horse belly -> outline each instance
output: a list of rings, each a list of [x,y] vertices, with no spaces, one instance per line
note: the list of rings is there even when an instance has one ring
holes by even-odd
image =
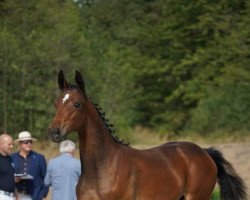
[[[164,177],[153,177],[149,180],[146,180],[142,181],[141,186],[138,186],[137,192],[135,192],[136,196],[135,200],[176,200],[180,199],[184,192],[184,187],[173,177],[168,176]]]
[[[87,190],[89,191],[85,191],[85,193],[81,193],[83,194],[79,196],[78,200],[131,200],[135,199],[133,197],[129,195],[113,194],[104,194],[100,193],[100,195],[97,191],[93,191]]]

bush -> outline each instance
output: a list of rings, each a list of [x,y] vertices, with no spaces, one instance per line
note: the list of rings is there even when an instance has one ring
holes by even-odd
[[[206,98],[199,102],[198,107],[192,112],[191,129],[195,131],[203,133],[207,133],[221,130],[225,132],[243,132],[250,128],[250,120],[249,122],[250,114],[250,85],[240,85],[236,86],[228,85],[217,89],[210,90]]]

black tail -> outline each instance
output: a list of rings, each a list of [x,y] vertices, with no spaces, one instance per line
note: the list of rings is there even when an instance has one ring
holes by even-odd
[[[218,183],[220,187],[220,191],[221,197],[222,200],[247,200],[246,186],[242,179],[237,174],[232,165],[225,159],[220,151],[213,148],[207,148],[209,149],[204,149],[210,156],[214,161],[216,164],[218,171]]]

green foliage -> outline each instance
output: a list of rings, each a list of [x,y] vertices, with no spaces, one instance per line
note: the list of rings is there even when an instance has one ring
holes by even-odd
[[[219,190],[215,190],[212,195],[211,200],[220,200],[221,199],[220,196]]]
[[[250,114],[250,85],[228,85],[221,88],[212,88],[209,92],[207,98],[202,101],[200,101],[198,107],[194,110],[192,118],[192,126],[194,130],[201,132],[213,132],[217,130],[222,130],[226,132],[234,132],[248,130],[250,129],[250,124],[249,120]]]
[[[3,114],[0,119],[1,123],[0,126],[1,130],[6,130],[11,133],[16,134],[23,130],[30,130],[36,137],[45,137],[49,123],[49,119],[54,112],[52,103],[57,93],[53,92],[57,89],[56,82],[56,77],[57,73],[60,68],[69,69],[78,62],[74,56],[80,47],[75,48],[79,38],[77,32],[78,28],[78,16],[75,10],[78,9],[73,2],[67,2],[63,3],[47,0],[45,1],[29,1],[29,3],[23,3],[23,1],[2,1],[0,6],[2,15],[1,24],[1,47],[0,56],[1,62],[1,77],[3,81],[1,93],[2,101],[0,108]]]
[[[214,131],[244,132],[249,130],[249,98],[250,72],[249,68],[250,2],[245,0],[226,1],[200,0],[190,2],[178,0],[132,1],[123,0],[117,1],[112,0],[92,1],[50,0],[38,1],[32,0],[25,4],[20,0],[5,0],[0,2],[0,47],[0,77],[2,81],[0,89],[1,103],[0,130],[6,130],[12,134],[27,129],[34,133],[38,137],[45,137],[46,130],[55,111],[52,104],[57,94],[57,72],[62,68],[72,83],[75,69],[81,71],[85,78],[88,94],[100,105],[117,128],[120,136],[129,137],[125,132],[135,126],[144,126],[156,130],[177,134],[183,131],[195,131],[208,134]]]

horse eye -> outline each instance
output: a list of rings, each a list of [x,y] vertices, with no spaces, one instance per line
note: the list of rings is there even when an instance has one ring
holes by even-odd
[[[81,104],[80,102],[75,102],[74,105],[75,108],[80,108]]]

